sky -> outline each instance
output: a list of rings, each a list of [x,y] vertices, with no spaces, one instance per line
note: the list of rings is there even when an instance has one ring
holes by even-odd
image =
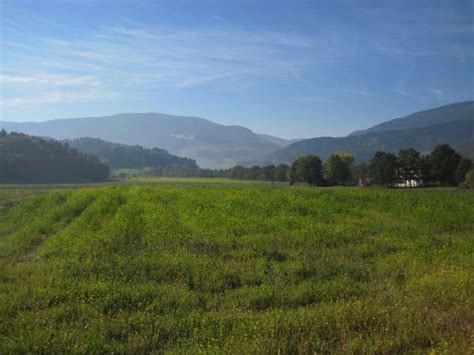
[[[286,138],[306,138],[318,136],[339,136],[417,111],[474,98],[474,1],[398,0],[389,1],[341,0],[301,1],[217,0],[213,1],[77,0],[0,0],[0,121],[43,121],[58,118],[98,116],[127,112],[153,112],[201,117],[226,125],[241,125],[258,132]]]

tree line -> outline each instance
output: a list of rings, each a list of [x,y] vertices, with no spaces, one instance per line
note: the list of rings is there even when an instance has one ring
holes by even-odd
[[[464,158],[447,144],[441,144],[436,146],[430,154],[424,155],[412,148],[400,150],[398,156],[393,154],[379,151],[374,156],[370,162],[368,170],[375,184],[385,186],[391,186],[400,181],[406,181],[421,180],[426,185],[433,185],[454,186],[464,182],[466,175],[473,166],[471,160]]]
[[[447,144],[436,145],[431,154],[423,155],[413,148],[401,149],[397,155],[381,151],[376,152],[368,164],[366,163],[355,164],[355,160],[353,154],[341,152],[332,154],[324,163],[317,155],[308,155],[299,157],[290,165],[285,164],[247,167],[237,165],[231,168],[215,170],[209,169],[199,169],[192,171],[181,171],[181,176],[206,177],[220,177],[243,180],[259,180],[277,182],[288,182],[292,184],[303,183],[318,186],[355,185],[360,178],[369,177],[371,184],[383,186],[393,186],[401,182],[409,184],[414,181],[422,181],[423,185],[434,186],[440,185],[447,186],[453,186],[463,183],[473,165],[469,159],[463,157]]]
[[[104,164],[95,156],[81,153],[65,144],[53,140],[49,140],[14,132],[8,133],[3,129],[0,133],[0,183],[44,183],[93,182],[107,180],[110,172],[109,167]]]

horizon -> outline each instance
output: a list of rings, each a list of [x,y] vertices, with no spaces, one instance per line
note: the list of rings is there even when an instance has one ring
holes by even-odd
[[[7,123],[37,123],[53,121],[59,120],[63,120],[104,118],[108,118],[121,115],[132,115],[136,114],[139,115],[154,114],[172,117],[173,118],[187,118],[200,119],[208,121],[228,127],[239,127],[251,130],[255,134],[271,136],[277,138],[288,140],[304,140],[314,138],[331,137],[336,138],[340,137],[344,137],[348,135],[357,131],[357,130],[349,132],[348,134],[339,136],[321,136],[299,137],[292,137],[288,138],[284,137],[276,136],[265,132],[255,131],[248,127],[243,126],[234,124],[221,124],[204,117],[178,115],[159,112],[122,112],[114,114],[99,116],[70,117],[64,117],[41,121],[12,121],[0,120],[0,123],[4,122]],[[448,106],[458,104],[474,101],[474,100],[465,100],[467,101],[449,103],[445,105],[434,107],[424,109],[416,112],[412,112],[402,116],[391,118],[374,124],[376,125],[393,120],[406,117],[412,114],[439,108],[444,106]],[[372,127],[373,126],[361,128],[360,130],[364,130]],[[4,127],[0,127],[2,129]]]
[[[257,133],[288,139],[328,136],[338,137],[416,112],[473,99],[474,30],[471,1],[455,1],[448,4],[441,1],[383,2],[366,1],[355,3],[343,1],[292,2],[244,1],[208,2],[95,1],[84,3],[73,1],[5,1],[1,1],[0,120],[14,122],[39,122],[57,119],[108,116],[121,113],[155,112],[170,115],[203,118],[222,125],[245,127]]]

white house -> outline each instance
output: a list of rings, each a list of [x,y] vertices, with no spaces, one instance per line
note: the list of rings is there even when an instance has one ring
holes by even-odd
[[[419,179],[407,179],[405,180],[401,180],[395,184],[395,187],[406,188],[418,187],[423,186],[423,180]]]

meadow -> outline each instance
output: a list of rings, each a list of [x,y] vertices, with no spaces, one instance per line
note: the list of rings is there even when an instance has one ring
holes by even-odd
[[[0,246],[0,353],[269,353],[453,353],[474,353],[474,196],[473,192],[450,189],[420,189],[412,190],[289,187],[262,183],[231,183],[226,180],[161,180],[157,179],[98,186],[0,187]]]

